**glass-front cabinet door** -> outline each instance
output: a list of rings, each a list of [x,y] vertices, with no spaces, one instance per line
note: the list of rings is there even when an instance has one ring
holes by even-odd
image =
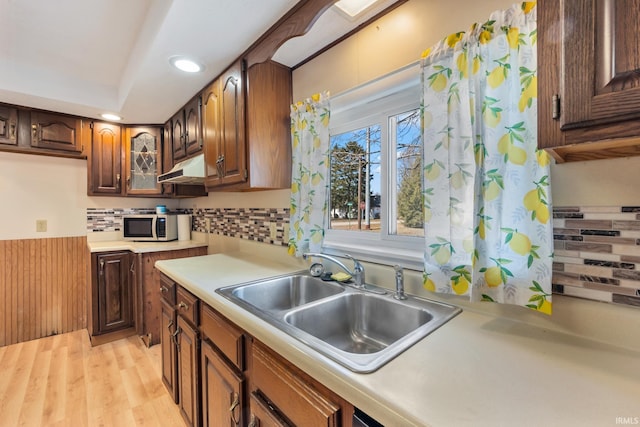
[[[127,128],[126,137],[128,146],[126,152],[127,157],[126,162],[126,168],[127,178],[126,183],[128,195],[139,195],[162,194],[162,187],[157,182],[157,177],[161,170],[161,128],[151,127],[133,127]]]

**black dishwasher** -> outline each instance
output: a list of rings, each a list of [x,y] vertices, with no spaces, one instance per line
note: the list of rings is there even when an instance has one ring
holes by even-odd
[[[383,425],[375,420],[359,409],[355,408],[353,419],[353,427],[384,427]]]

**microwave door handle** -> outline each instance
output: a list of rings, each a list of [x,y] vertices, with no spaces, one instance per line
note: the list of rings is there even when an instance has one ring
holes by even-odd
[[[158,229],[159,223],[158,218],[156,215],[152,220],[152,227],[153,239],[156,240],[157,240],[158,236]]]

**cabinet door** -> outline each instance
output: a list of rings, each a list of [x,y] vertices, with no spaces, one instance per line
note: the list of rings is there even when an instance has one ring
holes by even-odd
[[[165,123],[163,130],[162,151],[162,173],[169,172],[173,166],[173,156],[172,133],[172,121],[170,120]],[[167,195],[171,195],[173,192],[173,184],[162,184],[162,194]]]
[[[91,149],[89,167],[90,181],[89,190],[89,194],[103,194],[120,195],[122,191],[121,181],[122,177],[122,160],[121,137],[121,130],[120,126],[109,123],[95,122],[93,126]]]
[[[172,157],[174,163],[179,160],[183,159],[186,155],[186,150],[184,137],[185,131],[184,114],[184,110],[181,110],[173,116],[171,120],[172,128],[172,135],[171,139],[172,143]]]
[[[221,76],[221,98],[222,104],[220,121],[221,129],[221,155],[222,175],[220,179],[220,185],[227,185],[246,181],[247,177],[246,160],[245,119],[245,94],[242,62],[239,61]]]
[[[18,133],[18,113],[16,108],[5,106],[0,106],[0,144],[17,145],[18,139],[17,135]]]
[[[199,383],[199,350],[198,331],[188,322],[180,314],[177,318],[179,331],[177,338],[178,360],[178,381],[179,403],[180,411],[184,419],[189,426],[200,426],[200,396],[199,392],[200,388]]]
[[[203,137],[206,168],[206,186],[209,187],[219,185],[219,179],[221,175],[221,135],[222,135],[220,122],[221,112],[220,81],[216,80],[202,91],[202,131]]]
[[[207,341],[202,342],[202,398],[203,426],[231,426],[244,425],[243,415],[244,411],[243,387],[244,381],[242,376],[226,363]]]
[[[161,328],[160,332],[161,338],[161,352],[162,380],[174,401],[178,404],[177,370],[176,347],[174,340],[174,334],[177,329],[176,320],[176,316],[174,307],[162,300],[161,307]]]
[[[81,140],[80,135],[82,123],[81,119],[67,116],[36,111],[31,111],[31,124],[32,134],[31,145],[34,147],[74,152],[78,153],[82,151]]]
[[[161,147],[161,133],[159,128],[151,127],[135,127],[126,129],[126,166],[125,170],[127,175],[126,182],[126,191],[127,195],[160,195],[162,190],[161,186],[157,181],[158,172],[161,165],[160,159]]]
[[[637,120],[640,116],[640,0],[542,0],[538,2],[539,114],[539,145],[544,148],[615,138],[627,138],[637,136],[640,131],[640,124]]]
[[[132,266],[129,252],[111,253],[97,255],[98,270],[97,293],[97,307],[98,315],[96,319],[98,323],[94,330],[103,333],[115,331],[133,326],[133,302],[131,288],[130,277]]]
[[[200,109],[201,111],[201,104],[200,97],[196,97],[186,105],[184,110],[185,116],[185,134],[184,136],[186,156],[201,152],[202,148],[201,116]]]

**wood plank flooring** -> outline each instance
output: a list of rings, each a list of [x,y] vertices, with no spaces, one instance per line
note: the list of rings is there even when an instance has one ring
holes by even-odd
[[[87,330],[73,332],[29,341],[0,348],[0,426],[162,426],[185,427],[177,406],[172,400],[161,381],[160,344],[147,349],[137,335],[91,348]]]

